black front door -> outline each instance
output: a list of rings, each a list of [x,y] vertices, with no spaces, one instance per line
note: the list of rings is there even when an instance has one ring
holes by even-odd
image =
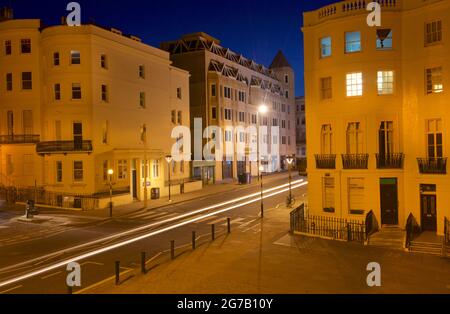
[[[73,133],[74,145],[74,149],[77,151],[81,151],[83,148],[83,130],[82,123],[75,122],[77,123],[73,123]]]
[[[380,186],[381,211],[382,221],[382,225],[398,225],[399,221],[398,214],[398,185],[396,177],[391,179],[381,179]]]
[[[435,195],[421,194],[421,225],[423,231],[437,231],[437,196]]]

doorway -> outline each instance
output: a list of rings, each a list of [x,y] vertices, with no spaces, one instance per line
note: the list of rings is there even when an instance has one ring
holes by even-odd
[[[394,226],[399,224],[399,218],[398,213],[399,209],[398,202],[398,182],[397,178],[385,178],[380,180],[380,191],[381,209],[381,213],[382,225],[394,225]]]
[[[421,221],[422,231],[430,231],[437,232],[437,204],[436,185],[421,185]]]

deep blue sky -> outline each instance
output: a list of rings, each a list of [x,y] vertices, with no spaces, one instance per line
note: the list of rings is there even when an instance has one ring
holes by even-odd
[[[302,12],[318,8],[337,0],[229,0],[225,1],[203,0],[78,0],[82,8],[82,18],[85,22],[92,18],[96,23],[121,29],[125,33],[139,36],[148,44],[159,47],[160,42],[179,38],[181,34],[203,31],[208,33],[222,41],[222,45],[231,49],[268,67],[279,49],[283,51],[296,72],[297,80],[296,95],[303,95],[303,38],[300,30],[302,23]],[[8,5],[13,7],[16,18],[42,18],[46,24],[50,25],[59,23],[60,17],[68,14],[65,10],[68,0],[0,0],[0,6]]]

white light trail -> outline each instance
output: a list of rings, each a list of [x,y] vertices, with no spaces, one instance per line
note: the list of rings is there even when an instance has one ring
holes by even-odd
[[[79,261],[119,248],[126,246],[157,235],[176,229],[212,216],[230,211],[237,208],[261,201],[261,197],[259,197],[254,199],[223,209],[195,218],[170,226],[130,239],[87,253],[68,259],[46,267],[8,280],[0,283],[0,287],[4,287],[54,270],[65,266],[70,263]],[[295,189],[308,185],[308,182],[303,180],[299,180],[294,182],[290,188]],[[264,199],[272,197],[289,191],[289,187],[282,190],[268,194],[264,194]],[[265,192],[277,190],[283,187],[289,186],[289,184],[269,189]],[[260,195],[260,192],[245,197],[239,198],[241,200]],[[133,231],[138,232],[144,228],[140,227],[123,233],[128,234]],[[209,210],[210,208],[192,212],[187,216],[192,216],[193,214]],[[224,204],[229,204],[233,201],[222,203]],[[211,208],[216,208],[220,206],[215,205]],[[174,219],[168,219],[169,221]]]

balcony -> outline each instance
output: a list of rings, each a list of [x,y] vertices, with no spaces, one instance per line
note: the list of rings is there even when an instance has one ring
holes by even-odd
[[[39,142],[40,140],[40,136],[38,135],[2,135],[4,136],[0,136],[0,144],[35,144]]]
[[[343,168],[344,169],[348,170],[353,169],[368,169],[369,154],[343,154],[342,156]]]
[[[80,142],[70,141],[55,141],[51,142],[42,142],[38,143],[36,149],[37,153],[42,155],[57,154],[82,153],[88,153],[88,154],[92,153],[93,149],[92,141],[84,141]]]
[[[297,158],[297,166],[298,170],[301,175],[306,175],[307,171],[307,158]]]
[[[443,174],[443,175],[447,174],[447,158],[418,158],[418,160],[419,170],[421,174]]]
[[[332,155],[328,154],[330,155],[315,155],[316,163],[316,168],[319,169],[336,169],[336,155]]]
[[[403,153],[397,153],[395,154],[391,153],[389,154],[376,154],[377,164],[377,169],[403,169],[404,155]]]

